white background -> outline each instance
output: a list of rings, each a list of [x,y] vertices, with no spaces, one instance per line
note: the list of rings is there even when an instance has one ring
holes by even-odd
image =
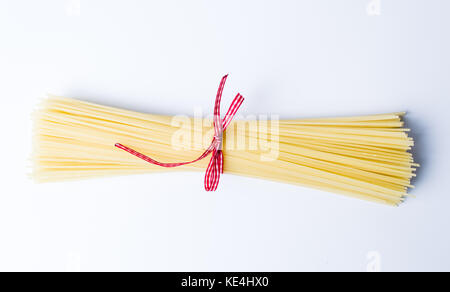
[[[384,271],[414,270],[419,271],[450,270],[449,122],[450,68],[450,2],[445,0],[380,0],[381,6],[366,8],[372,0],[206,1],[16,0],[0,0],[0,122],[1,132],[0,155],[0,270],[243,271],[362,271],[379,267]],[[238,90],[246,97],[241,114],[278,113],[283,118],[356,115],[408,110],[407,120],[417,144],[415,155],[421,166],[412,194],[417,196],[396,209],[300,187],[225,175],[216,194],[203,192],[203,173],[178,173],[143,175],[39,185],[29,179],[32,129],[31,111],[46,92],[147,112],[169,114],[192,114],[194,106],[201,106],[209,114],[220,77],[226,73],[231,73],[224,95],[226,105]]]

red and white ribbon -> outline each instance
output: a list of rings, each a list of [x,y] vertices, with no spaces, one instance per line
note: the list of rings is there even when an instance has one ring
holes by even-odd
[[[125,151],[149,163],[165,167],[176,167],[184,165],[191,164],[203,159],[212,153],[212,156],[206,171],[204,182],[206,192],[207,191],[216,191],[219,183],[220,175],[223,171],[223,153],[222,149],[223,139],[223,133],[232,120],[244,100],[244,98],[238,93],[234,99],[227,112],[223,120],[220,116],[220,107],[223,90],[228,75],[226,75],[222,78],[216,97],[214,111],[214,116],[213,120],[215,133],[212,141],[210,145],[201,156],[194,160],[188,162],[172,163],[164,163],[156,161],[145,155],[119,143],[115,144],[116,147]]]

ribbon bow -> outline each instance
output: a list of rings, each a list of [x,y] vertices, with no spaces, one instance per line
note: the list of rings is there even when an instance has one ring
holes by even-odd
[[[231,104],[223,120],[220,116],[220,107],[223,90],[228,75],[226,75],[222,78],[216,97],[214,111],[214,116],[213,120],[215,133],[212,141],[210,145],[201,156],[194,160],[188,162],[172,163],[164,163],[156,161],[145,155],[119,143],[115,144],[116,147],[125,151],[149,163],[165,167],[176,167],[194,163],[205,158],[212,152],[212,156],[206,171],[204,182],[206,192],[207,191],[216,191],[219,183],[220,175],[223,171],[223,153],[222,149],[223,139],[223,133],[231,122],[237,111],[245,99],[238,93]]]

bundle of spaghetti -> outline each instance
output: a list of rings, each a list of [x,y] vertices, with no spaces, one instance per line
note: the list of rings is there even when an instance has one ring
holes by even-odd
[[[238,120],[231,123],[225,133],[224,142],[224,173],[233,174],[300,185],[389,205],[397,205],[405,200],[412,176],[417,166],[410,151],[414,141],[407,135],[408,129],[403,128],[402,113],[392,113],[366,116],[285,120],[270,122],[275,125],[251,126],[253,121]],[[150,164],[115,147],[116,143],[124,144],[159,161],[170,162],[189,161],[197,157],[202,151],[195,147],[174,147],[174,137],[180,133],[180,127],[174,124],[174,117],[141,113],[62,97],[50,96],[39,106],[35,116],[35,137],[33,177],[40,182],[44,182],[117,175],[171,171],[204,171],[208,163],[208,158],[179,168],[165,168]],[[211,120],[203,119],[200,127],[184,127],[189,135],[203,135],[204,140],[210,142],[213,134]],[[245,147],[235,147],[240,138]],[[257,147],[251,147],[252,140],[257,142]],[[189,123],[195,124],[194,119],[188,118]],[[267,132],[267,128],[274,128],[273,132]]]

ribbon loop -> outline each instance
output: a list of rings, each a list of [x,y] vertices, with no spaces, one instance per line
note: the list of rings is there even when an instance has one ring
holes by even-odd
[[[245,99],[238,93],[231,104],[223,120],[220,118],[220,111],[221,99],[223,91],[228,75],[225,75],[221,80],[215,101],[213,122],[214,126],[214,137],[209,147],[196,159],[188,162],[172,163],[164,163],[156,161],[145,155],[119,143],[115,144],[116,147],[125,151],[149,163],[164,167],[176,167],[184,165],[191,164],[203,159],[212,153],[212,156],[205,173],[204,185],[206,191],[216,191],[220,180],[220,176],[223,172],[223,153],[222,149],[223,143],[223,133],[231,122],[239,108]]]

